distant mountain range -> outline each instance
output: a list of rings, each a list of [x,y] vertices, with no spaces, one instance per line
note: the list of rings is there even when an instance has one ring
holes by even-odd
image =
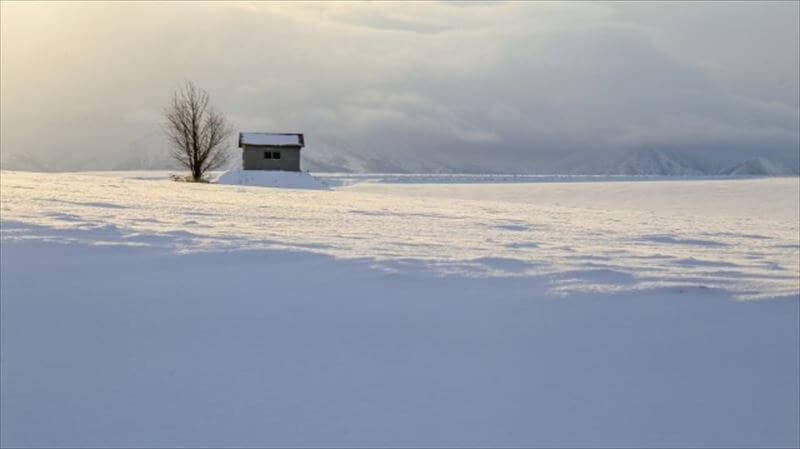
[[[612,162],[610,167],[597,174],[640,175],[685,176],[709,174],[709,168],[700,161],[691,160],[682,155],[662,150],[645,149],[630,152]]]
[[[672,176],[740,175],[777,176],[798,175],[798,167],[792,167],[788,165],[761,157],[749,159],[729,165],[725,165],[675,151],[648,149],[642,149],[629,152],[599,170],[586,170],[587,174],[649,175]]]
[[[746,151],[731,155],[725,160],[713,160],[687,151],[645,148],[632,150],[618,155],[598,154],[591,158],[584,154],[576,155],[529,170],[519,164],[508,163],[491,170],[475,165],[465,165],[465,161],[458,161],[453,165],[444,160],[414,161],[416,165],[409,166],[410,161],[388,159],[375,156],[365,156],[358,152],[338,151],[334,153],[324,153],[308,147],[303,154],[303,169],[312,172],[383,173],[507,173],[617,175],[694,176],[783,176],[800,175],[800,165],[791,158],[746,157]],[[0,165],[3,169],[35,171],[130,170],[176,169],[161,141],[152,136],[135,142],[115,156],[111,154],[105,161],[64,158],[58,161],[57,167],[30,154],[0,154]],[[238,150],[234,148],[229,168],[240,168]]]
[[[737,161],[735,155],[725,160],[713,160],[687,151],[645,148],[632,150],[616,156],[603,155],[595,159],[589,158],[585,155],[574,156],[528,172],[539,174],[613,175],[690,176],[738,175],[767,176],[784,176],[800,174],[800,167],[790,162],[784,162],[763,157],[745,158]],[[444,163],[410,167],[398,161],[375,158],[365,158],[355,153],[340,153],[330,155],[307,152],[304,156],[304,168],[313,172],[394,173],[481,173],[480,167],[450,166]],[[515,164],[509,164],[509,170],[499,172],[506,173],[526,172]]]
[[[793,170],[785,165],[777,164],[769,160],[762,158],[755,158],[743,162],[737,165],[721,170],[718,174],[725,175],[756,175],[775,176],[798,175],[797,169]]]

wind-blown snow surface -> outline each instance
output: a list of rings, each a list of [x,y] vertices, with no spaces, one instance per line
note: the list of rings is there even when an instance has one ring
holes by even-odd
[[[318,191],[177,183],[141,174],[40,174],[3,171],[0,175],[1,309],[0,443],[4,446],[793,446],[800,444],[800,308],[800,240],[798,222],[800,183],[797,178],[729,180],[486,184],[392,184],[349,181],[336,190]]]

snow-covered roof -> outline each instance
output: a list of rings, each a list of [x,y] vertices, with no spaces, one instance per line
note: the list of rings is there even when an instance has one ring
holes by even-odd
[[[244,132],[239,134],[239,147],[246,145],[257,145],[280,146],[304,146],[304,138],[303,134],[293,133],[272,133],[250,132]]]

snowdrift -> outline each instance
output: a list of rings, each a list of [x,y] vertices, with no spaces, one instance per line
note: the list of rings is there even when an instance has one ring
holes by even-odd
[[[325,183],[306,173],[300,172],[278,171],[244,170],[230,170],[220,175],[216,180],[216,184],[253,186],[298,189],[307,189],[324,190],[329,188]]]

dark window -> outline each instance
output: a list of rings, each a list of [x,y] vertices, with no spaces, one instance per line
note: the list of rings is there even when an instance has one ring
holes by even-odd
[[[272,157],[272,152],[268,151],[265,151],[264,154],[264,159],[271,159]]]
[[[272,154],[272,158],[275,159],[280,159],[281,157],[281,156],[280,152],[273,152]]]

